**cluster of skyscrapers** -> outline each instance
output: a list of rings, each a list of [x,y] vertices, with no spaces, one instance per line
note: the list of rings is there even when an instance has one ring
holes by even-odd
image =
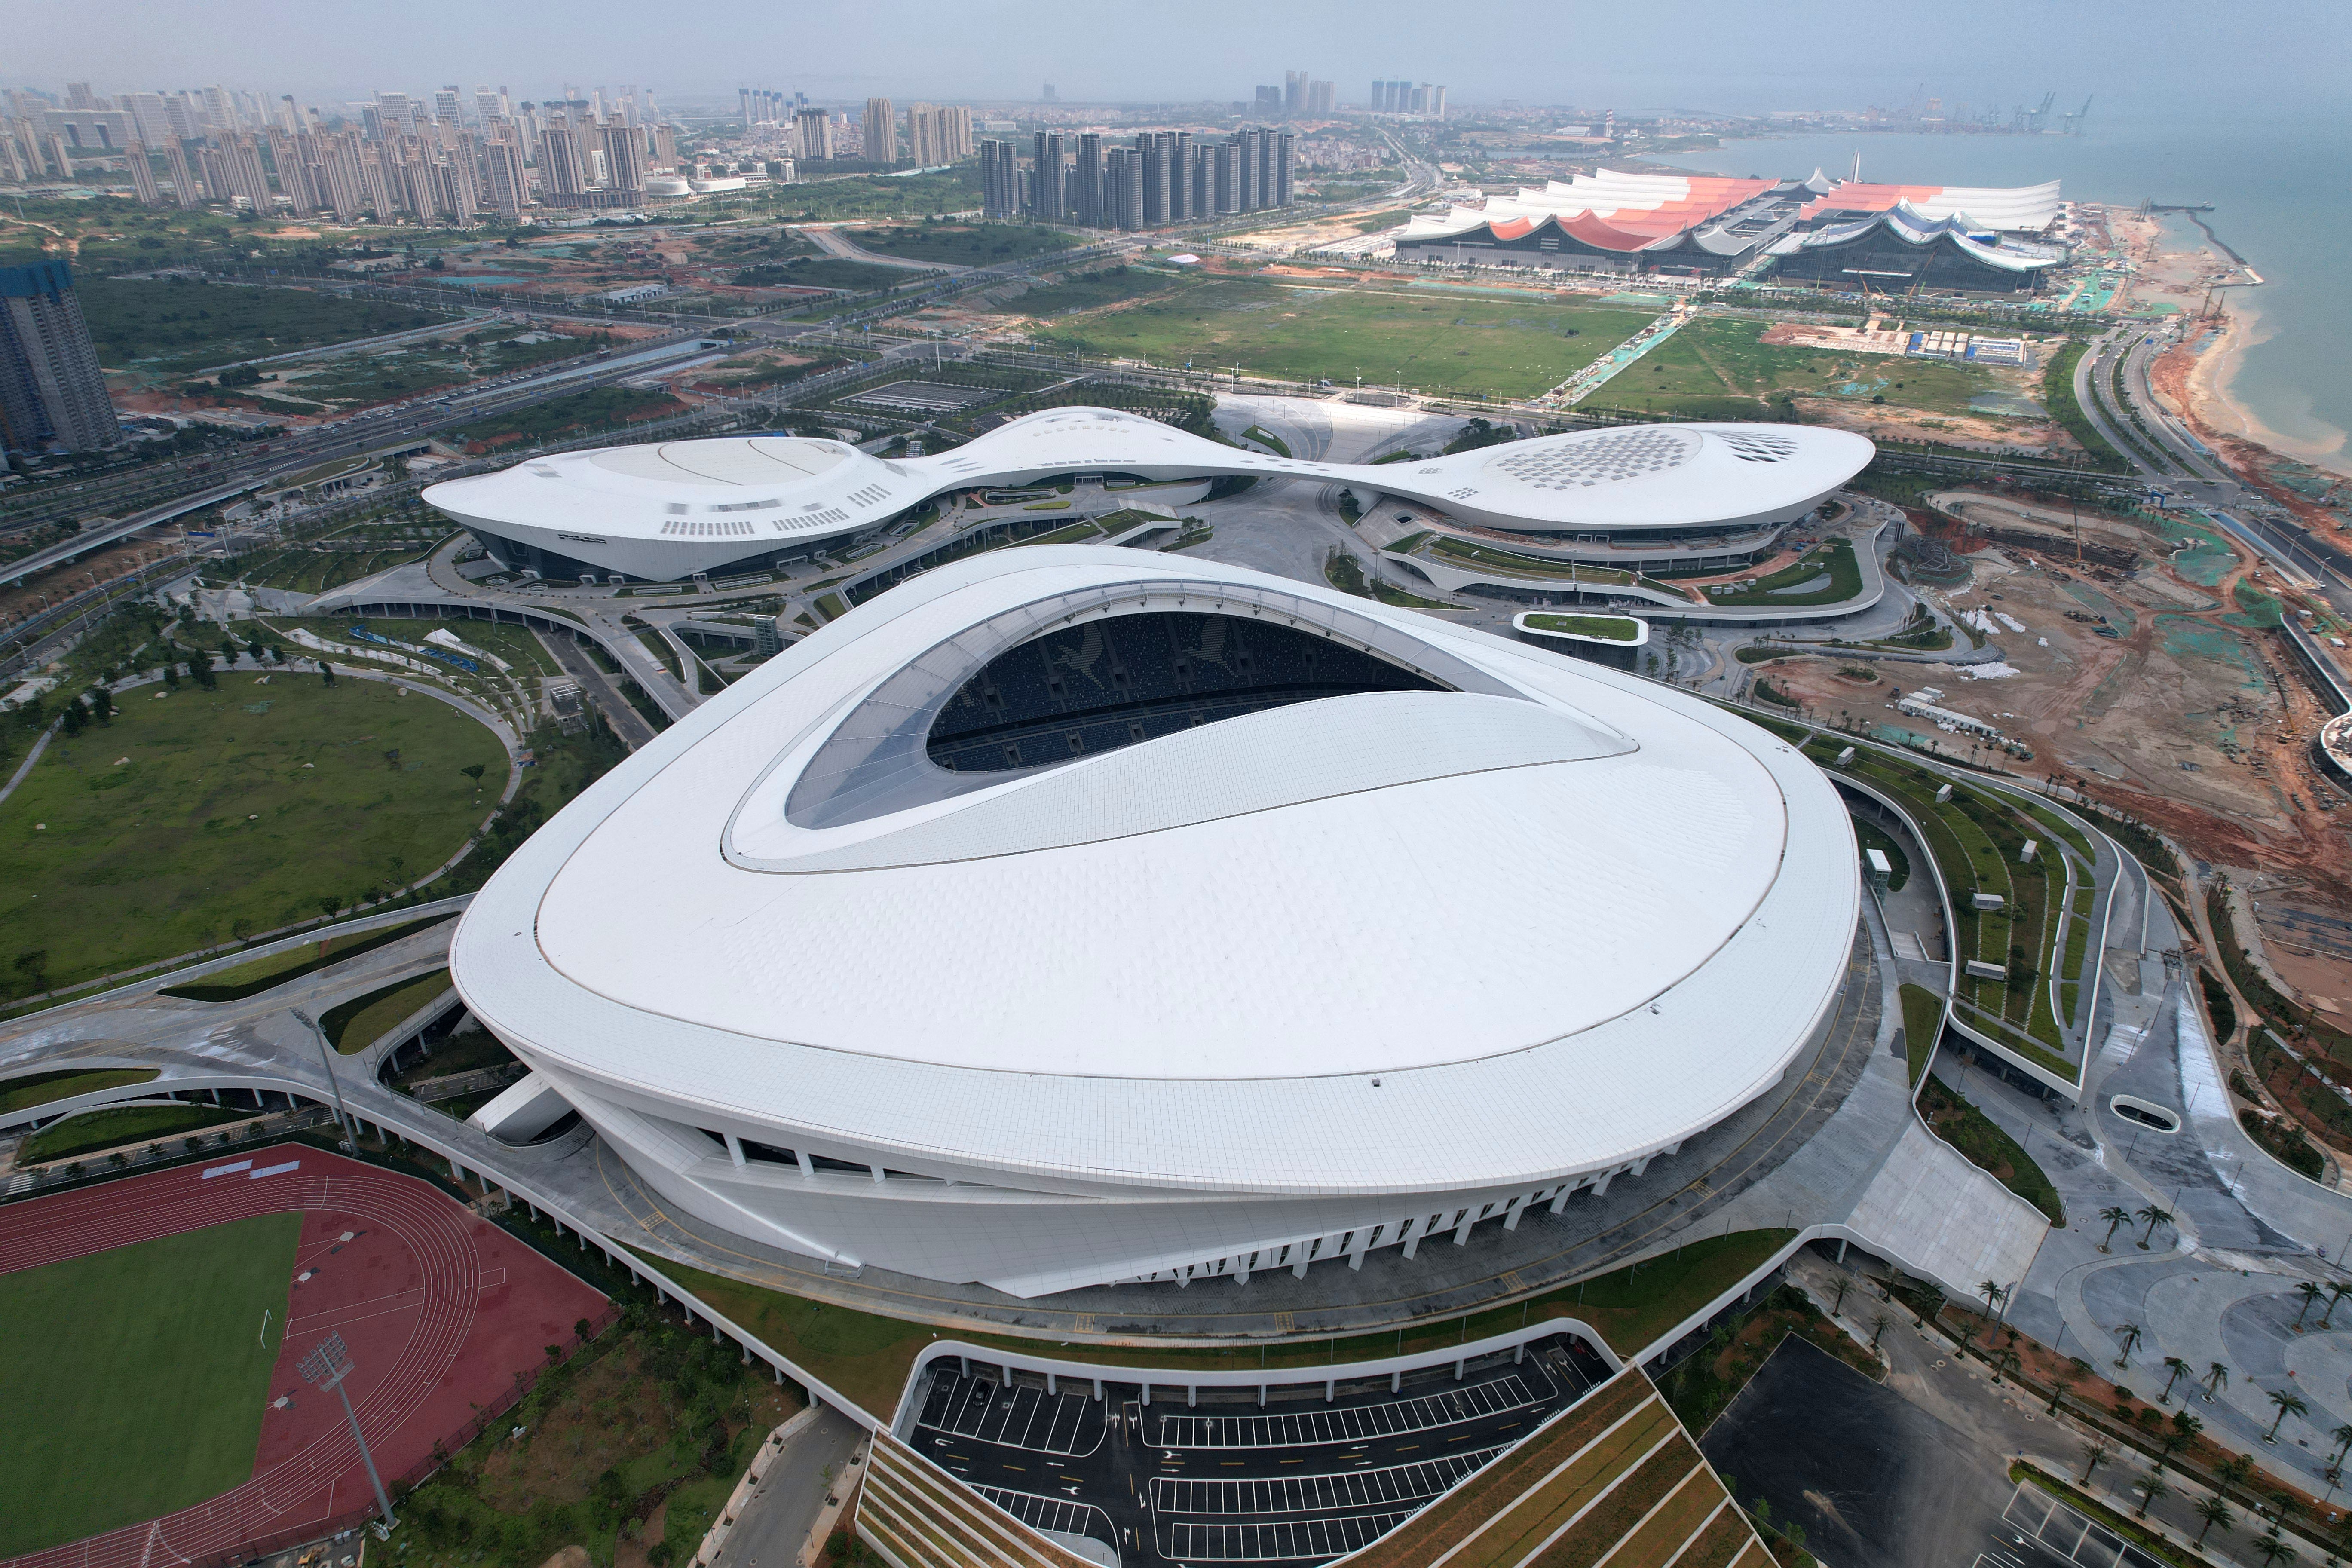
[[[980,143],[985,215],[993,217],[1026,213],[1044,222],[1065,221],[1093,228],[1138,230],[1161,227],[1212,216],[1288,206],[1293,204],[1296,140],[1291,132],[1252,127],[1216,140],[1196,140],[1191,132],[1145,132],[1125,143],[1097,132],[1036,132],[1028,166],[1022,168],[1016,142],[988,138]]]
[[[1306,71],[1287,71],[1283,86],[1259,85],[1255,89],[1255,112],[1260,118],[1286,119],[1334,113],[1336,107],[1336,84],[1330,81],[1312,79]]]
[[[628,88],[609,103],[604,93],[514,106],[504,89],[442,87],[428,101],[403,92],[381,92],[330,121],[317,107],[221,89],[97,98],[85,83],[72,85],[62,110],[30,94],[14,91],[0,147],[0,179],[74,178],[77,159],[124,161],[137,198],[147,205],[229,203],[260,213],[329,214],[340,222],[412,220],[467,228],[486,207],[512,222],[530,205],[573,208],[640,205],[646,172],[677,164],[675,134],[647,94]]]
[[[1373,112],[1397,113],[1441,119],[1445,118],[1447,87],[1444,84],[1374,79],[1367,107]]]
[[[856,126],[856,149],[865,161],[889,164],[909,160],[919,166],[943,165],[973,157],[976,152],[971,110],[961,105],[911,104],[902,117],[890,98],[877,97],[866,100],[863,120]],[[852,154],[851,126],[845,113],[810,104],[804,94],[740,88],[739,100],[747,135],[781,140],[789,154],[800,160],[828,161]]]

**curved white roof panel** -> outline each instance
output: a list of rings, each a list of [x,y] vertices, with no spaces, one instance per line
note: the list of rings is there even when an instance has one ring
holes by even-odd
[[[1220,564],[1097,548],[1042,547],[975,556],[912,580],[793,647],[625,761],[525,844],[476,898],[452,948],[456,982],[480,1018],[557,1081],[688,1124],[738,1126],[773,1145],[865,1150],[877,1167],[987,1182],[1291,1194],[1448,1190],[1619,1167],[1714,1123],[1774,1083],[1832,1005],[1845,973],[1857,897],[1852,834],[1830,784],[1779,739],[1680,692],[1345,595]]]
[[[1359,465],[1299,461],[1223,445],[1124,411],[1076,406],[1027,415],[940,456],[886,461],[838,442],[792,437],[732,437],[534,457],[498,473],[446,481],[425,490],[427,501],[467,524],[639,576],[663,578],[876,527],[934,494],[960,489],[1019,484],[1068,472],[1111,471],[1157,479],[1244,476],[1337,482],[1410,499],[1469,522],[1535,531],[1638,530],[1786,521],[1803,515],[1869,462],[1875,447],[1860,435],[1820,427],[1745,424],[1649,426],[1548,436],[1416,463]]]

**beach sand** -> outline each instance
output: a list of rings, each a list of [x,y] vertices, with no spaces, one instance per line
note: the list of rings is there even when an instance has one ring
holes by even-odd
[[[2184,383],[2189,415],[2201,435],[2216,435],[2258,446],[2274,454],[2352,479],[2352,440],[2340,429],[2316,437],[2298,437],[2281,432],[2261,420],[2234,392],[2248,350],[2271,339],[2278,329],[2265,318],[2260,301],[2260,289],[2232,289],[2226,293],[2221,333],[2197,358]]]

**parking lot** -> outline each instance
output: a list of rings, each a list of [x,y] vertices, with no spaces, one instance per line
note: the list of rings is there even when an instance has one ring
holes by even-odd
[[[1532,1344],[1517,1362],[1507,1353],[1467,1363],[1458,1383],[1450,1363],[1407,1374],[1393,1391],[1386,1378],[1339,1387],[1327,1402],[1323,1382],[1270,1385],[1262,1408],[1256,1389],[1204,1389],[1196,1405],[1180,1386],[1154,1384],[1149,1406],[1137,1384],[1106,1383],[1100,1401],[1090,1390],[1047,1392],[1042,1376],[1020,1373],[1008,1390],[998,1369],[944,1363],[936,1370],[911,1441],[994,1503],[1038,1530],[1113,1544],[1126,1562],[1319,1563],[1365,1546],[1486,1464],[1608,1374],[1591,1349],[1563,1334]]]

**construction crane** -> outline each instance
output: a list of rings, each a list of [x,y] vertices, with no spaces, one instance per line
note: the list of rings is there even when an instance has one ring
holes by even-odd
[[[2050,111],[2054,102],[2054,89],[2047,91],[2040,106],[2027,115],[2025,128],[2038,133],[2045,129]]]
[[[2093,100],[2091,96],[2086,96],[2084,103],[2080,110],[2062,118],[2062,134],[2077,135],[2082,134],[2082,126]]]

